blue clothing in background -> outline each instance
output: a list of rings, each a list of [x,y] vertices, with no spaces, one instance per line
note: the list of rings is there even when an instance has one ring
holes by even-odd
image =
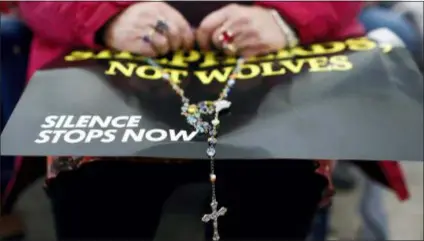
[[[1,48],[0,75],[1,93],[1,129],[2,131],[20,97],[25,85],[26,80],[27,64],[31,38],[31,32],[18,20],[11,17],[3,16],[0,18],[1,22],[0,28]],[[1,157],[1,191],[5,190],[5,187],[12,174],[14,161],[14,157]]]
[[[26,27],[26,26],[16,19],[2,16],[1,21],[0,33],[1,43],[1,62],[0,66],[1,80],[1,90],[2,112],[2,129],[5,123],[11,114],[16,104],[19,99],[24,87],[26,78],[28,56],[31,38],[31,32]]]
[[[370,7],[364,8],[360,16],[360,20],[365,27],[367,32],[380,28],[388,28],[398,36],[405,44],[409,51],[413,53],[419,50],[421,46],[420,36],[418,32],[412,24],[408,20],[405,16],[399,13],[393,11],[387,8],[379,6],[372,6]]]
[[[332,207],[328,206],[326,207],[320,208],[317,212],[313,222],[311,232],[308,238],[307,237],[307,241],[326,241],[328,237],[330,219],[331,214],[330,212],[331,208]]]

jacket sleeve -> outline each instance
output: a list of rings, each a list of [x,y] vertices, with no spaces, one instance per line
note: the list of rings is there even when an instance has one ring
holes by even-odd
[[[102,27],[109,19],[117,14],[132,2],[109,2],[103,1],[99,2],[53,1],[23,1],[19,3],[20,13],[23,19],[37,36],[45,40],[57,43],[61,43],[72,46],[83,46],[93,48],[97,47],[95,43],[95,32]]]
[[[316,41],[321,41],[332,40],[344,28],[349,26],[356,18],[361,8],[361,2],[334,2],[328,1],[320,2],[280,1],[259,1],[255,4],[266,7],[273,8],[279,12],[284,19],[297,33],[301,43],[310,43]]]

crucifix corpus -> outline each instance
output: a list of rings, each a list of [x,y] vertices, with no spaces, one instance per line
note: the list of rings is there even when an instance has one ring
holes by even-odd
[[[224,216],[227,211],[228,210],[224,207],[221,207],[218,211],[218,202],[215,200],[213,200],[210,205],[212,209],[212,213],[208,214],[206,214],[202,217],[202,221],[206,223],[212,220],[213,222],[213,230],[214,228],[213,235],[213,241],[217,241],[221,239],[220,238],[218,230],[218,219],[220,216]]]

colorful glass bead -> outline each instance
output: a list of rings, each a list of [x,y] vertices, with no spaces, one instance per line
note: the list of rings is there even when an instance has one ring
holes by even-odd
[[[210,126],[209,124],[205,122],[199,121],[196,126],[196,130],[201,133],[208,133],[210,130]]]
[[[214,147],[208,147],[206,151],[206,152],[209,158],[210,157],[214,157],[216,153],[216,151]]]
[[[216,180],[216,178],[217,178],[215,174],[210,174],[210,180],[213,184]]]
[[[198,110],[196,105],[190,105],[188,108],[188,112],[192,114],[197,112],[197,110]]]
[[[217,135],[217,131],[214,129],[213,128],[210,132],[211,137],[212,136],[216,136]]]
[[[188,110],[188,105],[183,105],[181,108],[182,113],[183,112],[187,112]]]
[[[202,114],[206,114],[210,111],[207,110],[209,110],[207,106],[202,106],[200,107],[200,111]]]
[[[208,143],[211,145],[215,145],[217,143],[217,139],[213,137],[209,137],[211,138],[208,138]]]
[[[240,65],[244,64],[245,60],[244,58],[241,58],[237,59],[237,66],[242,66]]]
[[[195,117],[190,115],[189,117],[188,115],[186,119],[187,121],[190,125],[195,125],[198,121]]]
[[[211,125],[218,126],[220,123],[221,122],[217,119],[213,119],[211,123],[213,124]]]
[[[201,133],[205,133],[207,131],[201,126],[197,126],[196,129],[197,132]]]

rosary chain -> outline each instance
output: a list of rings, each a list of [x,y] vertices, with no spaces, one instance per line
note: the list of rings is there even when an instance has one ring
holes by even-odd
[[[165,71],[158,63],[151,58],[146,58],[147,63],[161,71],[162,77],[180,97],[182,102],[181,115],[185,116],[188,124],[192,125],[198,132],[208,134],[208,148],[205,150],[210,162],[210,179],[212,191],[211,203],[210,204],[212,211],[210,214],[205,214],[202,219],[203,222],[213,221],[213,235],[212,239],[215,241],[221,240],[218,231],[218,218],[224,215],[227,211],[226,207],[221,207],[218,211],[218,204],[216,194],[216,184],[215,161],[217,137],[217,129],[220,123],[219,118],[219,112],[223,109],[228,108],[232,103],[226,100],[230,91],[235,84],[235,80],[240,71],[245,60],[243,58],[239,58],[224,87],[215,101],[202,101],[196,105],[190,104],[190,100],[185,96],[184,91],[177,83],[178,82],[172,80],[170,74]],[[210,123],[202,119],[203,114],[211,115],[214,114],[214,118]]]

